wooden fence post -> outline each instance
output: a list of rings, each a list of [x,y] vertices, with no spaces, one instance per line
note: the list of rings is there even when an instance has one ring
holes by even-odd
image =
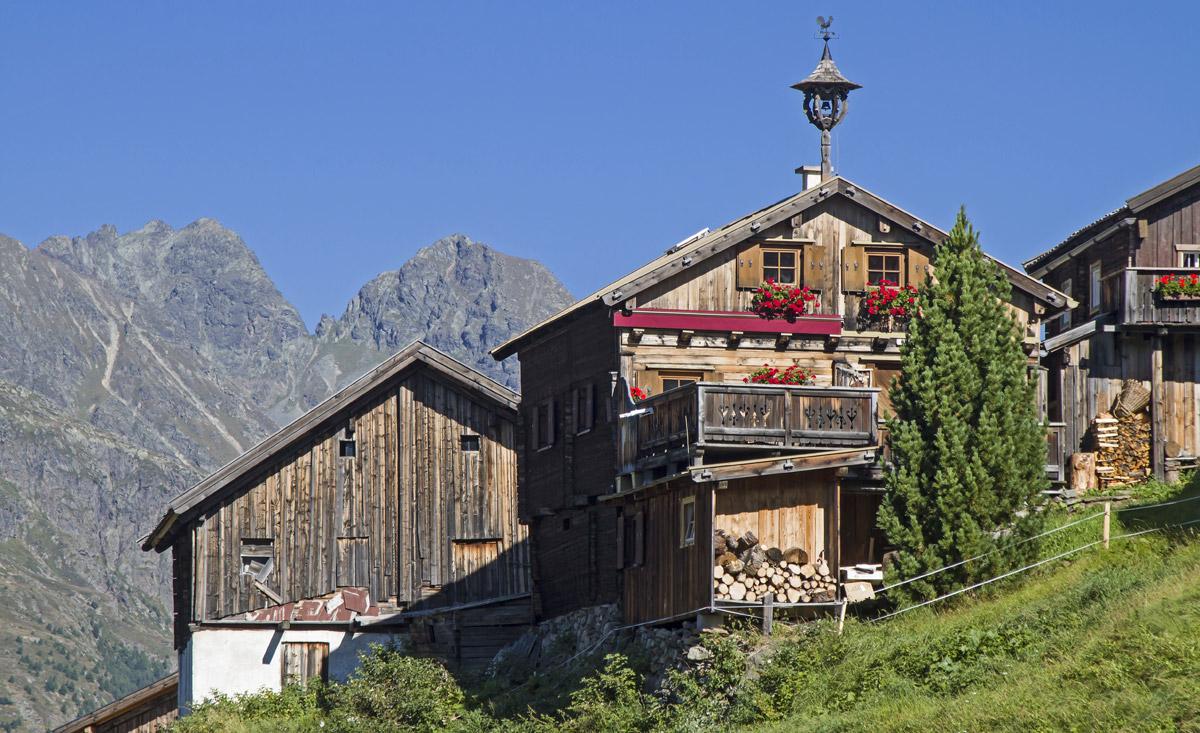
[[[1111,502],[1105,502],[1104,508],[1103,525],[1103,542],[1105,550],[1109,548],[1110,530]]]
[[[845,616],[848,604],[848,599],[843,599],[841,607],[839,612],[838,631],[839,636],[843,630]]]
[[[767,592],[763,598],[763,611],[762,622],[764,634],[769,636],[772,634],[773,618],[773,608],[774,592]]]

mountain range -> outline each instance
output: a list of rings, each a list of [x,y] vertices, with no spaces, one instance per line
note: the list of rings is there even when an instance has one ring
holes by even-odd
[[[32,249],[0,234],[0,599],[0,729],[42,729],[59,724],[163,675],[175,666],[169,639],[169,558],[140,552],[137,543],[168,499],[249,448],[417,337],[515,389],[519,376],[515,360],[497,364],[485,351],[575,300],[540,262],[508,256],[456,233],[421,249],[407,262],[364,285],[339,318],[324,316],[312,334],[239,236],[208,218],[177,230],[157,220],[124,235],[107,225],[83,237],[51,237]]]

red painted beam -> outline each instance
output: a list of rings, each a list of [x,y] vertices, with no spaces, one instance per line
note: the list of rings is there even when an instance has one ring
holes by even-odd
[[[769,320],[749,312],[710,311],[640,308],[626,315],[619,311],[614,314],[614,325],[620,327],[665,329],[670,330],[684,329],[698,331],[713,331],[753,333],[794,334],[832,336],[841,334],[841,316],[820,314],[798,316],[795,320],[773,319]]]

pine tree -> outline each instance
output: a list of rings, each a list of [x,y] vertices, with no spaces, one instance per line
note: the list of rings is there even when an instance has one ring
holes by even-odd
[[[919,315],[913,318],[902,354],[902,369],[890,392],[895,415],[887,418],[895,470],[887,477],[885,497],[879,513],[879,525],[899,553],[895,571],[904,579],[994,551],[993,555],[897,588],[897,600],[929,597],[993,576],[1030,557],[1035,542],[1016,543],[1037,533],[1038,513],[1031,509],[1048,483],[1044,473],[1046,451],[1044,429],[1037,419],[1033,387],[1017,324],[1007,306],[1012,288],[996,264],[983,257],[976,233],[961,209],[955,225],[933,258],[935,282],[927,278],[917,297]]]

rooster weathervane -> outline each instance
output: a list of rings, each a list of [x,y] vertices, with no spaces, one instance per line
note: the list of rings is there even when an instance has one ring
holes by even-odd
[[[830,27],[834,19],[832,15],[830,15],[827,20],[824,16],[817,16],[816,21],[820,28],[818,35],[826,41],[836,37],[836,33],[830,30]]]

